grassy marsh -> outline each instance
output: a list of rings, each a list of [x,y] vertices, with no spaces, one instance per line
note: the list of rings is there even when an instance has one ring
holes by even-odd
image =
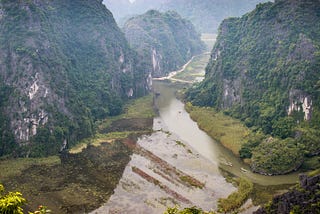
[[[239,151],[241,147],[245,142],[246,137],[252,132],[239,121],[225,115],[221,112],[217,113],[214,109],[206,107],[200,107],[194,106],[190,103],[186,103],[185,107],[189,114],[191,118],[197,122],[199,127],[203,130],[214,139],[220,142],[224,146],[232,151],[235,155],[239,156]]]
[[[132,134],[137,134],[146,131],[151,127],[145,127],[151,124],[140,120],[147,119],[152,119],[155,115],[153,107],[153,95],[149,94],[151,95],[146,96],[133,100],[126,105],[124,109],[124,113],[120,115],[112,117],[107,118],[104,120],[97,123],[98,127],[97,132],[94,137],[88,138],[83,140],[76,145],[70,149],[70,153],[79,153],[89,145],[99,146],[104,142],[110,143],[117,139],[123,139],[127,137]],[[126,126],[140,125],[139,130],[124,130],[116,131],[112,130],[112,126],[113,126],[120,121],[122,121],[121,124],[116,125],[122,126],[127,122]],[[135,119],[135,120],[128,123],[131,119]]]

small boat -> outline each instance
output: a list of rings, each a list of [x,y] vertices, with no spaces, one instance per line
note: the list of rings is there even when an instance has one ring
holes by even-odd
[[[226,162],[225,165],[232,167],[234,165],[230,162]]]
[[[240,170],[243,172],[247,172],[249,171],[241,167]]]

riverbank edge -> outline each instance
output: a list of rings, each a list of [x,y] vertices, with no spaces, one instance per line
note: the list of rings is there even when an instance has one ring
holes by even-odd
[[[177,97],[185,103],[185,109],[189,114],[192,120],[193,120],[197,123],[199,128],[205,132],[211,137],[233,153],[236,157],[240,157],[239,152],[242,146],[248,142],[255,133],[247,127],[240,121],[224,114],[210,107],[201,107],[192,105],[190,102],[186,102],[183,98],[183,92],[179,92],[179,94]],[[288,174],[292,172],[298,171],[304,173],[312,172],[318,164],[312,163],[317,160],[313,157],[304,157],[303,161],[286,171],[282,171],[277,173],[265,173],[261,171],[257,170],[253,170],[253,164],[252,159],[246,158],[241,158],[244,164],[249,165],[253,172],[263,175],[272,176]],[[231,125],[233,126],[233,128],[227,127]],[[267,136],[264,136],[264,139],[267,139]],[[231,140],[233,139],[239,139],[237,140]]]
[[[189,114],[192,120],[193,120],[198,124],[199,128],[208,134],[212,138],[220,143],[226,148],[232,152],[235,156],[239,157],[239,151],[241,147],[245,142],[247,137],[251,132],[251,130],[247,128],[239,121],[214,110],[213,108],[207,107],[202,107],[194,106],[189,102],[185,102],[185,109]],[[248,164],[247,162],[244,163]]]

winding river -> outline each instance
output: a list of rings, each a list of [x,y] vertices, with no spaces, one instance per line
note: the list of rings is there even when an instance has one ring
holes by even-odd
[[[206,133],[199,129],[197,125],[190,117],[184,108],[184,104],[175,97],[175,93],[182,85],[170,83],[166,81],[154,81],[155,105],[159,113],[158,117],[154,118],[153,126],[154,132],[150,135],[146,135],[139,138],[133,155],[125,170],[119,183],[107,203],[98,209],[92,212],[92,214],[105,213],[157,213],[162,213],[167,207],[171,207],[177,204],[182,207],[187,207],[196,206],[206,210],[217,210],[217,203],[219,198],[224,198],[237,189],[232,184],[227,182],[224,175],[229,174],[239,177],[245,177],[249,179],[260,186],[264,186],[262,191],[269,191],[271,186],[295,183],[298,177],[298,173],[294,173],[287,175],[270,177],[252,173],[247,166],[219,143],[210,138]],[[258,208],[253,205],[250,198],[244,206],[242,213],[251,213]],[[190,185],[190,177],[205,185],[200,188]],[[245,173],[241,168],[248,169]]]
[[[298,177],[298,172],[286,175],[274,176],[266,176],[251,172],[248,166],[242,162],[239,158],[235,157],[232,153],[210,137],[203,131],[199,129],[196,123],[190,117],[184,108],[184,104],[175,97],[175,92],[177,89],[171,83],[156,81],[154,83],[154,90],[161,95],[156,100],[156,105],[159,111],[159,115],[167,126],[169,131],[177,135],[199,153],[211,161],[214,165],[218,166],[216,172],[217,174],[221,174],[219,168],[229,172],[239,177],[245,177],[255,183],[266,186],[271,185],[289,184],[297,182]],[[248,170],[247,172],[243,172],[242,168]],[[227,163],[232,163],[232,167],[226,164]]]

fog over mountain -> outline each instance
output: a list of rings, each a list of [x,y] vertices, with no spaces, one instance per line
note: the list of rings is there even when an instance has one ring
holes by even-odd
[[[204,0],[200,1],[196,0],[136,0],[132,3],[128,0],[104,0],[103,2],[112,12],[119,25],[122,26],[126,20],[134,15],[141,14],[151,9],[156,9],[161,11],[174,10],[178,12],[183,18],[187,18],[195,25],[197,30],[203,33],[211,33],[216,32],[221,21],[225,18],[237,16],[240,16],[254,9],[257,4],[262,2],[266,2],[268,0]]]

